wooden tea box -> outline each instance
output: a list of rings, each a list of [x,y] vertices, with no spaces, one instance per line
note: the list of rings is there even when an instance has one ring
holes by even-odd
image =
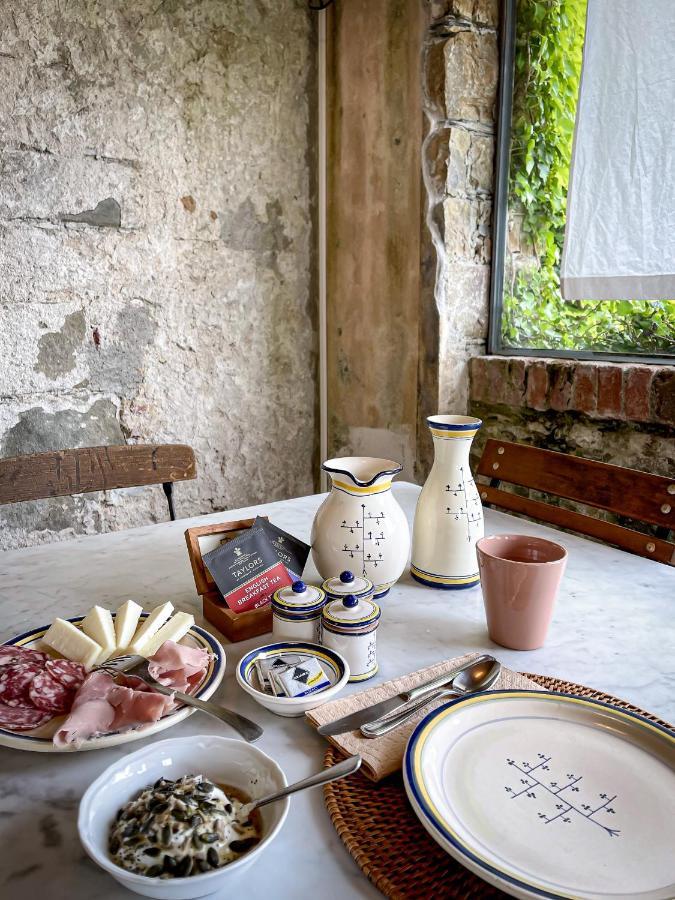
[[[232,643],[243,641],[272,631],[272,610],[271,605],[255,610],[235,614],[225,603],[203,560],[203,555],[228,541],[233,540],[252,527],[255,520],[252,518],[189,528],[185,532],[185,536],[197,592],[202,596],[204,618]]]

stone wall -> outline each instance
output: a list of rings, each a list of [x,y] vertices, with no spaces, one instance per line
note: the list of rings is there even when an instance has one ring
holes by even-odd
[[[427,220],[439,258],[435,298],[439,314],[438,357],[438,401],[433,411],[464,413],[468,404],[468,359],[484,351],[487,334],[491,252],[491,231],[496,105],[499,60],[498,29],[499,7],[497,0],[430,0],[431,21],[423,62],[426,76],[425,109],[430,125],[424,160],[428,202]]]
[[[83,0],[20,0],[0,6],[0,360],[0,457],[68,447],[129,442],[184,442],[196,449],[198,480],[176,486],[177,515],[186,516],[312,491],[315,462],[315,334],[312,255],[311,127],[315,78],[313,25],[304,0]],[[165,500],[160,487],[8,506],[0,510],[0,547],[15,546],[166,519]]]

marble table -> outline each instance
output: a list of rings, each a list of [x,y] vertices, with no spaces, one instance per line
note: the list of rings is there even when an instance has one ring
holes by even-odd
[[[386,680],[467,651],[490,651],[511,668],[560,676],[620,696],[675,723],[675,572],[672,568],[497,512],[486,511],[486,532],[516,531],[551,537],[568,547],[569,561],[546,647],[527,653],[496,648],[487,638],[480,588],[459,592],[434,591],[415,584],[407,573],[383,602],[383,618],[378,634],[379,680]],[[0,554],[0,641],[61,615],[80,615],[95,603],[112,608],[131,597],[148,608],[166,600],[201,617],[183,536],[186,527],[265,513],[275,523],[306,541],[320,496],[310,496],[251,508]],[[75,831],[78,801],[88,784],[113,761],[145,743],[140,741],[126,746],[79,754],[41,754],[0,749],[0,896],[52,900],[110,900],[132,896],[86,858]],[[321,790],[295,796],[284,830],[255,867],[227,884],[257,898],[334,898],[379,896],[344,849],[324,808]],[[264,637],[226,647],[229,671],[215,698],[259,722],[266,730],[258,745],[280,763],[291,782],[320,769],[326,744],[302,719],[279,718],[261,708],[235,685],[234,663],[252,647],[265,641]],[[158,737],[223,732],[224,726],[198,713]],[[411,522],[419,487],[403,483],[394,486],[396,494]],[[304,577],[311,581],[317,576],[310,563]]]

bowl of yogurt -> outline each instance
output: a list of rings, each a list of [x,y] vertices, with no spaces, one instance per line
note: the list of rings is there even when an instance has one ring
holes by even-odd
[[[88,855],[123,886],[141,895],[169,900],[192,900],[237,885],[236,877],[263,853],[282,828],[290,804],[287,798],[247,815],[246,803],[285,787],[287,783],[282,769],[262,751],[242,741],[211,735],[164,740],[150,745],[115,762],[90,785],[80,802],[78,826],[81,841]]]

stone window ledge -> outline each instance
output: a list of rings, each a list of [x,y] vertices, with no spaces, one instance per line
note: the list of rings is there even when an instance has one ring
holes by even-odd
[[[469,364],[471,401],[531,409],[539,411],[578,412],[591,418],[670,425],[675,425],[675,366],[650,366],[628,363],[610,363],[526,357],[482,356],[472,358]]]

